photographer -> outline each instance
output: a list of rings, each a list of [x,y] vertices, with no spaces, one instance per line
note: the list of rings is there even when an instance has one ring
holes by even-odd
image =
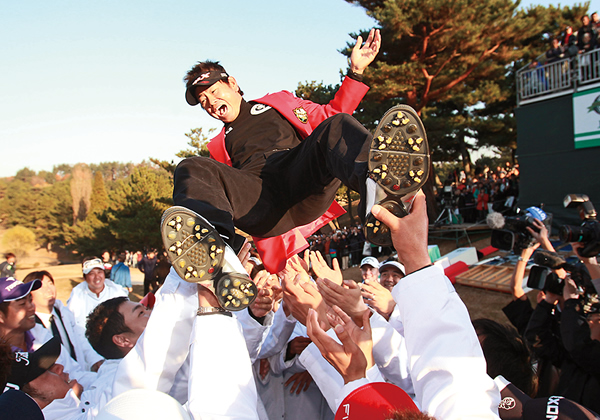
[[[544,384],[548,386],[548,378],[542,379],[542,375],[551,369],[550,364],[560,371],[556,388],[547,388],[546,392],[561,395],[596,411],[600,411],[600,402],[596,397],[600,391],[600,383],[598,379],[600,368],[597,362],[600,355],[600,342],[593,339],[584,312],[584,301],[580,299],[575,282],[562,270],[557,270],[556,275],[563,280],[562,295],[556,290],[548,290],[540,291],[537,306],[533,312],[524,335],[539,359],[540,369],[540,385],[542,389],[539,395],[544,395]],[[591,322],[594,326],[596,315],[591,315]],[[589,258],[587,264],[592,263]]]
[[[533,219],[533,224],[539,229],[539,233],[529,227],[525,228],[536,242],[531,246],[523,249],[520,257],[516,264],[511,280],[511,285],[513,297],[513,301],[504,307],[503,311],[512,324],[516,327],[520,334],[524,334],[526,328],[533,311],[531,304],[524,291],[522,285],[527,264],[535,251],[539,247],[549,251],[554,252],[555,250],[548,237],[548,231],[545,225],[537,219]],[[547,296],[545,292],[540,291],[538,295],[538,301],[548,298],[553,304],[555,296]],[[563,277],[566,273],[562,268],[559,275]]]
[[[600,413],[600,402],[598,398],[600,390],[600,307],[597,303],[591,306],[585,305],[580,297],[575,282],[567,277],[563,291],[563,297],[564,303],[561,316],[560,331],[564,348],[567,355],[566,360],[571,362],[562,369],[559,386],[561,394],[595,411]]]
[[[525,337],[532,316],[536,312],[529,333],[529,342],[536,356],[538,364],[537,371],[539,381],[538,396],[549,396],[553,394],[558,380],[558,371],[556,367],[562,357],[558,319],[551,313],[556,301],[561,297],[548,291],[539,291],[537,298],[538,306],[535,312],[530,301],[524,291],[522,285],[527,264],[535,251],[539,247],[548,251],[554,252],[554,248],[548,237],[548,230],[541,221],[534,219],[533,224],[538,228],[539,232],[527,227],[528,233],[535,239],[535,243],[529,247],[523,249],[520,257],[516,264],[511,280],[511,287],[514,300],[504,307],[503,311],[509,320],[517,329],[520,334]],[[564,277],[567,273],[561,269],[560,276]]]

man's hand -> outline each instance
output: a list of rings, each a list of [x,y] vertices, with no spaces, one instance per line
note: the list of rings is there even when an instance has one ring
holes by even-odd
[[[392,296],[391,292],[376,281],[369,282],[365,281],[361,286],[362,290],[362,297],[369,300],[369,305],[375,309],[378,313],[388,320],[395,307],[396,304]]]
[[[579,294],[577,288],[577,286],[574,280],[569,276],[564,279],[563,296],[564,301],[571,299],[577,299],[579,298]]]
[[[361,291],[356,282],[349,280],[344,281],[344,286],[341,286],[328,279],[322,279],[317,279],[317,284],[323,298],[328,306],[338,305],[338,306],[358,323],[362,325],[362,315],[367,308],[367,306],[362,299]]]
[[[427,246],[428,230],[428,219],[425,198],[425,196],[421,190],[415,196],[413,205],[410,214],[402,218],[397,217],[379,205],[374,205],[371,211],[374,216],[390,228],[394,247],[398,253],[398,259],[403,262],[406,269],[406,275],[431,264]]]
[[[286,388],[289,384],[293,384],[290,389],[290,394],[293,394],[295,390],[297,395],[304,391],[307,391],[312,381],[312,378],[308,371],[299,372],[294,374],[288,379],[284,385]]]
[[[549,239],[548,235],[548,231],[545,225],[540,221],[536,219],[533,219],[533,223],[539,230],[539,232],[535,232],[532,228],[526,226],[526,229],[529,233],[542,247],[542,248],[555,253],[555,250]]]
[[[373,351],[372,332],[370,322],[371,311],[367,308],[361,315],[361,322],[362,328],[357,325],[342,309],[336,306],[332,306],[332,311],[336,316],[329,316],[330,324],[334,327],[341,324],[350,336],[353,342],[357,344],[364,354],[367,361],[367,369],[370,369],[375,364],[372,349]]]
[[[357,344],[353,342],[350,336],[342,325],[337,325],[335,331],[342,344],[339,344],[325,333],[325,332],[319,325],[318,317],[316,311],[310,310],[308,315],[307,330],[309,336],[313,342],[319,349],[324,358],[338,371],[346,383],[362,378],[366,377],[366,374],[368,362],[363,352]]]
[[[286,263],[286,267],[280,272],[280,277],[283,285],[284,278],[286,279],[295,278],[299,273],[300,277],[298,279],[299,281],[306,282],[310,281],[310,277],[308,273],[309,270],[308,265],[308,250],[305,253],[305,259],[301,259],[296,255],[288,259]]]
[[[250,276],[254,265],[250,260],[251,254],[250,255],[251,245],[247,239],[246,240],[243,245],[238,254],[238,257],[246,270],[249,276]]]
[[[296,355],[301,354],[304,350],[311,342],[310,338],[306,337],[300,336],[296,337],[288,343],[287,354],[290,356],[288,360],[292,358]]]
[[[350,59],[350,70],[355,73],[362,74],[366,68],[375,58],[379,51],[381,44],[381,37],[379,29],[371,29],[367,39],[362,46],[363,40],[361,36],[358,36],[355,46],[353,48]]]
[[[319,321],[324,329],[330,328],[327,318],[327,307],[316,287],[311,281],[305,282],[299,281],[299,274],[294,280],[286,280],[282,283],[284,295],[284,306],[291,312],[295,319],[305,325],[308,312],[312,309],[318,312],[319,316]]]
[[[257,296],[253,303],[249,307],[249,309],[256,318],[261,318],[265,316],[273,310],[274,301],[273,298],[273,293],[271,289],[267,284],[271,276],[267,271],[262,270],[254,277],[254,282],[258,290]]]
[[[198,291],[198,298],[200,307],[216,307],[221,308],[216,297],[209,289],[199,284],[197,285]]]
[[[332,259],[333,270],[329,267],[319,251],[316,252],[312,251],[310,253],[310,259],[312,266],[313,270],[318,278],[328,279],[337,284],[340,285],[343,283],[343,275],[339,266],[337,258]]]
[[[98,371],[101,366],[105,361],[104,359],[93,364],[90,369],[93,372],[98,372]]]
[[[269,372],[270,370],[270,364],[269,360],[265,358],[266,359],[260,359],[259,364],[259,375],[262,380],[264,380],[264,379]]]

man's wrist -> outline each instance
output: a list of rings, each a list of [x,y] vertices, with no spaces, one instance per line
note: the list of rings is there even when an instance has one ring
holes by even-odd
[[[354,70],[351,68],[350,68],[347,73],[347,77],[348,77],[359,82],[362,82],[363,80],[363,71],[361,70],[356,69]]]
[[[200,306],[197,311],[196,315],[199,316],[218,314],[224,315],[227,316],[232,316],[231,312],[219,307],[206,307]]]

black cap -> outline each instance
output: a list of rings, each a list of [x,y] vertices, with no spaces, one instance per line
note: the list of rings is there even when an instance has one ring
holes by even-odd
[[[576,403],[561,396],[552,396],[545,398],[539,398],[533,399],[525,394],[510,382],[506,381],[503,377],[500,376],[495,379],[496,384],[501,388],[501,396],[502,400],[499,406],[499,415],[502,420],[545,420],[549,418],[560,420],[593,420],[600,419],[595,413]]]
[[[54,337],[34,352],[15,352],[13,361],[11,367],[11,373],[8,379],[7,387],[18,389],[22,388],[26,384],[34,380],[45,372],[55,363],[61,352],[61,343],[59,337]]]
[[[195,80],[188,82],[186,88],[186,100],[189,105],[194,106],[198,104],[199,102],[196,96],[196,88],[206,88],[221,80],[226,80],[229,76],[226,72],[217,70],[209,71],[201,73]]]

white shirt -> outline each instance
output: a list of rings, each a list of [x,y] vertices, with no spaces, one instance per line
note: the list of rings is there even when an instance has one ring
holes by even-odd
[[[106,360],[98,371],[98,375],[96,379],[88,388],[85,388],[79,399],[71,389],[64,398],[55,400],[42,410],[45,420],[62,420],[66,419],[75,420],[93,419],[112,397],[112,384],[114,380],[115,374],[121,359]]]
[[[492,379],[487,375],[485,359],[465,305],[460,299],[454,288],[443,272],[441,267],[432,266],[404,277],[394,288],[392,294],[399,310],[399,320],[403,326],[410,373],[415,391],[415,402],[420,409],[439,420],[478,419],[499,419],[498,412],[500,394]],[[340,394],[337,404],[353,390],[370,381],[363,379],[346,384]]]
[[[68,338],[71,342],[75,351],[76,360],[81,365],[84,370],[90,370],[91,366],[103,359],[92,347],[80,328],[76,324],[74,315],[60,300],[56,300],[52,314],[57,319],[56,324],[62,339],[63,346],[70,351],[67,339]],[[51,333],[50,320],[50,314],[36,312],[36,314],[41,320],[46,329]],[[37,327],[31,331],[36,338]],[[59,309],[61,316],[57,316],[55,308]]]
[[[70,296],[67,302],[68,307],[74,315],[76,324],[82,330],[81,333],[85,334],[85,330],[86,318],[90,313],[98,304],[115,297],[128,297],[127,291],[110,280],[106,279],[104,288],[98,296],[89,290],[88,284],[84,281],[73,288]]]

